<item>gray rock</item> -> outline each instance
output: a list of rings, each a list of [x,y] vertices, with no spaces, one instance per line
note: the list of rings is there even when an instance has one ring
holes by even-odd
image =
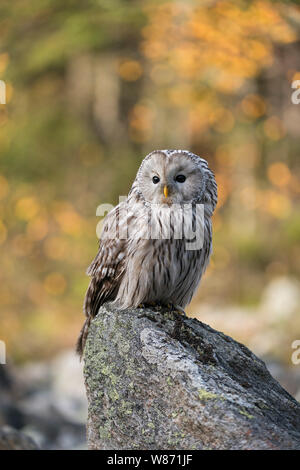
[[[83,448],[86,444],[86,434],[85,427],[87,412],[87,403],[83,380],[82,366],[74,350],[61,351],[59,354],[49,361],[30,362],[18,367],[8,364],[0,366],[0,427],[7,425],[33,439],[40,449],[72,449]]]
[[[39,448],[32,438],[24,433],[8,426],[4,426],[0,428],[0,450],[38,450]]]
[[[126,449],[189,449],[300,449],[300,404],[288,394],[270,374],[263,362],[244,346],[225,335],[194,319],[185,318],[175,312],[165,312],[148,309],[130,309],[119,311],[106,304],[92,322],[84,354],[84,373],[89,405],[87,430],[88,448],[113,450]]]

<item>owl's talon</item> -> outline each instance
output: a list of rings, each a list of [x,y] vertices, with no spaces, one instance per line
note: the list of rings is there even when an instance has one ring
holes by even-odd
[[[179,314],[185,316],[187,316],[184,310],[181,306],[170,303],[169,303],[163,306],[164,311],[165,310],[178,313]]]
[[[174,311],[175,311],[181,315],[185,316],[186,317],[187,317],[186,313],[182,307],[177,305],[174,305]]]

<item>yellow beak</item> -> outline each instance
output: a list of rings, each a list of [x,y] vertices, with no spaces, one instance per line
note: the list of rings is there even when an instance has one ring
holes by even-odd
[[[164,195],[167,199],[168,195],[168,188],[165,184],[164,188],[163,193],[164,191]]]

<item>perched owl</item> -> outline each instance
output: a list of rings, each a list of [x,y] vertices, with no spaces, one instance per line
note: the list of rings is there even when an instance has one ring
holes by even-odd
[[[101,235],[98,254],[86,272],[91,278],[85,299],[84,310],[87,318],[80,334],[77,345],[78,354],[82,355],[91,319],[96,315],[101,305],[106,302],[113,302],[121,309],[129,307],[137,307],[142,304],[169,306],[180,311],[184,311],[185,306],[190,303],[208,263],[212,248],[212,237],[211,218],[217,202],[217,187],[213,172],[209,169],[206,161],[193,153],[182,150],[157,150],[147,155],[142,162],[127,198],[112,210],[105,218]],[[197,234],[202,230],[202,242],[197,244]]]

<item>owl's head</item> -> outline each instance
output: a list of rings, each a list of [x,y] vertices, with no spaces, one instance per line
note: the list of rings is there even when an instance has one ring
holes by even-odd
[[[209,206],[212,213],[217,202],[217,187],[214,175],[208,167],[207,162],[198,156],[188,151],[182,150],[158,150],[152,152],[145,157],[138,171],[134,186],[147,202],[158,204],[182,204],[194,202],[201,203]]]

